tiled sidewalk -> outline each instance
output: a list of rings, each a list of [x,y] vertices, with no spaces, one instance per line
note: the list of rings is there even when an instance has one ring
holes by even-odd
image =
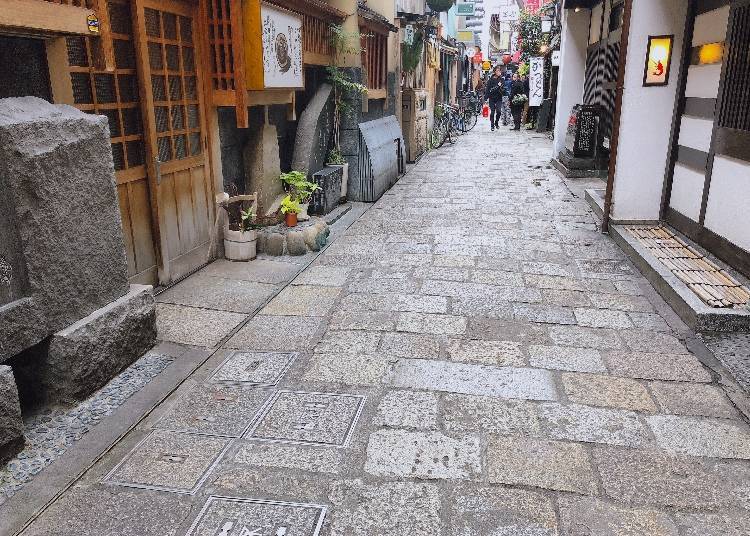
[[[248,280],[231,265],[217,264],[193,277],[200,283],[187,290],[178,286],[160,295],[160,330],[165,339],[211,347],[225,341],[200,370],[25,531],[24,535],[359,536],[401,535],[418,536],[747,536],[750,516],[750,428],[710,374],[660,314],[651,294],[644,295],[644,280],[613,242],[599,233],[586,206],[547,165],[549,140],[529,133],[489,132],[482,125],[455,145],[429,155],[249,321],[247,315],[267,298],[282,276],[270,265],[266,279]]]

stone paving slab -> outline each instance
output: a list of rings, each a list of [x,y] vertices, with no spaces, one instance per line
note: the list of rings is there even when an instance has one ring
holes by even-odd
[[[552,376],[549,372],[538,369],[507,367],[494,367],[445,362],[402,359],[394,366],[390,382],[396,387],[433,390],[456,393],[534,400],[556,400],[557,394]]]
[[[156,299],[158,303],[166,303],[241,313],[251,313],[276,291],[277,287],[274,285],[236,279],[229,279],[198,274],[158,295]]]
[[[223,437],[240,437],[253,421],[271,397],[271,391],[219,385],[196,386],[186,393],[167,414],[163,415],[155,425],[159,429]]]
[[[428,154],[358,220],[352,215],[321,254],[240,265],[217,263],[198,276],[196,293],[177,286],[164,297],[191,305],[159,303],[163,337],[212,348],[229,339],[186,383],[32,524],[27,534],[171,535],[206,534],[213,536],[289,536],[314,531],[325,507],[321,536],[747,536],[750,430],[735,392],[728,403],[722,378],[689,351],[699,346],[613,242],[599,231],[576,182],[565,182],[548,166],[550,146],[546,136],[530,132],[488,132],[484,121],[456,144]],[[295,269],[303,272],[260,314],[248,317],[265,284],[277,290]],[[493,166],[514,154],[513,166]],[[191,433],[160,429],[165,424]],[[210,309],[227,306],[238,313]]]

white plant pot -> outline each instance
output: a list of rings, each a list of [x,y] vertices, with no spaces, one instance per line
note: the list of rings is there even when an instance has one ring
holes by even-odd
[[[224,231],[224,242],[225,258],[234,261],[248,261],[256,258],[256,247],[257,233],[253,230],[243,232],[241,231],[235,231],[225,228]]]
[[[297,216],[298,221],[306,221],[310,219],[310,216],[308,215],[309,203],[300,203],[301,210],[300,211]]]

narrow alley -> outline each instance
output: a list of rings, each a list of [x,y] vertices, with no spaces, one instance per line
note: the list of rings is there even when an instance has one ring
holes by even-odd
[[[126,536],[396,536],[551,536],[555,535],[748,536],[750,428],[709,369],[685,345],[691,334],[609,237],[598,232],[596,220],[580,192],[572,190],[549,165],[550,142],[546,134],[490,130],[482,121],[455,144],[430,153],[265,305],[257,315],[242,324],[229,313],[207,326],[199,301],[186,308],[161,304],[160,322],[167,308],[186,334],[205,338],[191,344],[209,349],[205,363],[23,531],[23,536],[96,534]],[[157,298],[167,303],[189,279]],[[210,266],[193,278],[217,269]]]

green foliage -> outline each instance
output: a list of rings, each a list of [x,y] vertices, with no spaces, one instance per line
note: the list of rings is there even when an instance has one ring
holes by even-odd
[[[297,214],[301,212],[301,207],[298,201],[292,198],[291,195],[287,195],[282,201],[280,209],[282,214],[293,213]]]
[[[342,56],[362,53],[359,34],[345,31],[341,25],[331,24],[330,28],[331,32],[330,43],[333,50],[333,64],[326,67],[329,81],[333,87],[334,103],[334,123],[333,138],[334,148],[338,150],[340,146],[339,138],[341,117],[348,114],[352,111],[351,105],[347,102],[346,97],[352,95],[360,95],[367,92],[366,86],[353,81],[345,71],[339,66]]]
[[[534,13],[524,10],[521,14],[518,22],[514,24],[514,29],[519,32],[519,38],[521,42],[521,61],[528,64],[529,58],[541,55],[541,46],[549,44],[549,34],[542,34],[541,11],[538,13]]]
[[[255,212],[254,207],[249,207],[249,208],[240,212],[240,217],[241,221],[240,226],[240,230],[243,232],[250,230],[253,226],[253,222],[255,219]]]
[[[224,201],[219,204],[226,211],[228,218],[228,223],[231,230],[244,232],[259,227],[256,223],[256,213],[254,204],[250,201],[234,201],[232,202]]]
[[[528,100],[528,97],[524,94],[519,94],[515,96],[514,95],[512,102],[513,105],[521,105],[525,104]]]
[[[440,12],[444,12],[449,10],[454,4],[456,0],[427,0],[427,4],[433,11]]]
[[[293,171],[286,173],[282,173],[280,177],[282,181],[287,185],[290,196],[292,196],[296,202],[303,203],[308,202],[314,192],[320,188],[317,184],[308,181],[305,173],[298,171]]]
[[[402,60],[403,70],[406,72],[413,72],[418,66],[422,56],[423,44],[423,36],[421,32],[416,32],[414,36],[414,41],[411,46],[403,42],[401,46],[402,54]]]
[[[524,62],[520,64],[517,72],[518,72],[519,76],[526,76],[528,75],[530,71],[529,64]]]
[[[330,151],[327,159],[327,163],[337,165],[342,165],[346,163],[346,161],[343,156],[339,148],[335,148]]]

